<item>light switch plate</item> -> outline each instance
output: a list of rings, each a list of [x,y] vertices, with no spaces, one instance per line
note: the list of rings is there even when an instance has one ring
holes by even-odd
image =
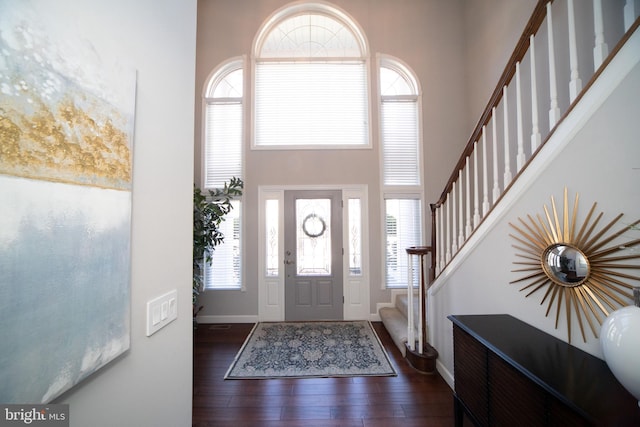
[[[147,302],[147,316],[146,335],[150,336],[173,321],[177,318],[177,290],[173,290],[154,299]]]

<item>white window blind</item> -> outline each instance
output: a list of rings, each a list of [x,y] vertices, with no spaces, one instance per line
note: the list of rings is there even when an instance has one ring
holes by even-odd
[[[368,101],[366,70],[364,62],[264,62],[256,64],[255,89],[255,147],[332,146],[365,146],[369,144]]]
[[[233,177],[242,178],[242,103],[238,101],[226,101],[222,102],[213,100],[206,105],[206,135],[205,158],[205,188],[221,188]]]
[[[216,289],[239,289],[241,286],[241,242],[240,236],[241,224],[241,203],[237,200],[232,201],[233,209],[225,216],[225,220],[220,225],[220,230],[225,235],[223,244],[217,246],[213,254],[211,264],[206,265],[204,279],[204,287],[209,290]]]
[[[420,185],[419,151],[418,146],[418,122],[417,105],[415,101],[383,100],[381,108],[381,116],[383,156],[383,185]]]
[[[407,247],[420,245],[422,238],[422,220],[421,203],[419,199],[385,199],[385,206],[386,252],[385,262],[387,287],[406,287],[408,278],[408,256],[405,251]],[[417,279],[417,273],[412,276]]]

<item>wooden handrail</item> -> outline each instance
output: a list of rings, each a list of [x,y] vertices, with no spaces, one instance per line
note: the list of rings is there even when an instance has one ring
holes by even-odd
[[[553,3],[554,0],[539,0],[535,7],[533,12],[498,82],[490,99],[460,157],[439,199],[435,204],[437,208],[445,201],[459,175],[459,171],[463,169],[465,165],[466,159],[473,151],[474,144],[481,135],[483,126],[487,124],[492,115],[492,109],[497,106],[502,98],[504,86],[510,83],[515,73],[516,63],[521,61],[528,50],[530,41],[530,36],[536,34],[546,16],[546,3]]]

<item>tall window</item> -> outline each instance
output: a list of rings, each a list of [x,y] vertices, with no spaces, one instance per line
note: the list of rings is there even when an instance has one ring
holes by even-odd
[[[325,4],[304,3],[286,9],[269,20],[257,39],[255,49],[255,133],[253,143],[254,148],[314,148],[369,147],[369,101],[367,79],[367,52],[363,36],[352,21],[343,13]]]
[[[209,80],[204,94],[205,108],[204,163],[204,189],[222,188],[232,177],[243,177],[243,67],[243,59],[234,59],[219,67]],[[224,242],[216,247],[211,264],[205,268],[205,289],[242,289],[241,246],[242,200],[234,200],[232,204],[234,208],[221,224],[221,230],[225,236]]]
[[[385,252],[385,268],[386,286],[390,288],[407,286],[408,257],[406,253],[406,247],[421,245],[423,240],[423,229],[422,198],[423,192],[421,167],[420,110],[419,87],[413,73],[405,65],[394,59],[387,57],[379,57],[380,97],[380,114],[382,166],[382,188],[384,204]]]

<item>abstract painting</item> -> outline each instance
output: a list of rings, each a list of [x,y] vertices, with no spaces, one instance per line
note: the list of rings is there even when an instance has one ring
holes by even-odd
[[[0,403],[48,403],[127,351],[130,345],[131,198],[136,75],[134,70],[103,59],[91,43],[39,14],[32,1],[0,2]]]

